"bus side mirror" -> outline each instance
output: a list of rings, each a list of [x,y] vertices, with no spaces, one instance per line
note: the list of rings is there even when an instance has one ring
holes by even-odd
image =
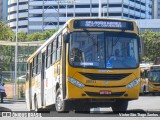
[[[65,33],[64,36],[64,43],[68,43],[70,39],[70,33]]]

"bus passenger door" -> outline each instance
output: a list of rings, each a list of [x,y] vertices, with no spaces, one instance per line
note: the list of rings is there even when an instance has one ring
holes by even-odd
[[[46,74],[45,71],[45,53],[46,52],[42,53],[42,61],[41,74],[41,94],[42,106],[44,106],[44,86],[45,74]]]

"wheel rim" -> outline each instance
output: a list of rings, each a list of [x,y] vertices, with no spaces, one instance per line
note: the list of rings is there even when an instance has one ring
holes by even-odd
[[[57,111],[58,111],[62,110],[63,106],[63,102],[61,93],[59,91],[59,93],[56,98],[56,107]]]

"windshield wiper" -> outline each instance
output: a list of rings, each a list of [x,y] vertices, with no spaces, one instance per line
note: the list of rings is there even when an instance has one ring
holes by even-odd
[[[119,31],[115,40],[115,43],[113,45],[113,35],[112,38],[112,50],[111,55],[108,59],[107,61],[110,60],[111,56],[112,58],[113,48],[116,44],[117,44],[120,38],[120,34],[126,31],[124,30],[123,29],[120,33]]]
[[[119,40],[121,38],[119,37],[121,33],[125,32],[125,30],[123,30],[117,34],[117,39],[116,37],[114,45],[112,45],[112,47],[115,46]],[[112,36],[112,38],[113,38],[113,37]]]
[[[95,42],[96,40],[90,33],[87,29],[83,28],[83,29],[89,37],[89,39],[90,37],[95,45],[97,43]]]

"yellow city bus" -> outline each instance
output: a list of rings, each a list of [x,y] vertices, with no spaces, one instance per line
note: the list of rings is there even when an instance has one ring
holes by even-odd
[[[68,21],[61,29],[52,36],[34,53],[30,56],[27,62],[26,93],[26,102],[28,110],[37,110],[51,106],[55,107],[57,112],[69,112],[70,110],[81,111],[88,111],[92,108],[99,107],[112,107],[113,112],[122,111],[127,111],[128,101],[138,99],[139,95],[140,87],[140,79],[139,56],[139,48],[140,40],[138,34],[138,27],[134,21],[119,19],[97,18],[73,18]]]
[[[140,90],[140,94],[144,94],[143,95],[147,92],[148,92],[148,73],[150,66],[149,62],[148,64],[143,63],[145,64],[140,64],[140,71],[141,79],[140,83],[141,89]]]
[[[157,93],[160,93],[160,65],[152,65],[150,68],[149,73],[148,77],[149,75],[148,84],[148,91],[154,95]]]

